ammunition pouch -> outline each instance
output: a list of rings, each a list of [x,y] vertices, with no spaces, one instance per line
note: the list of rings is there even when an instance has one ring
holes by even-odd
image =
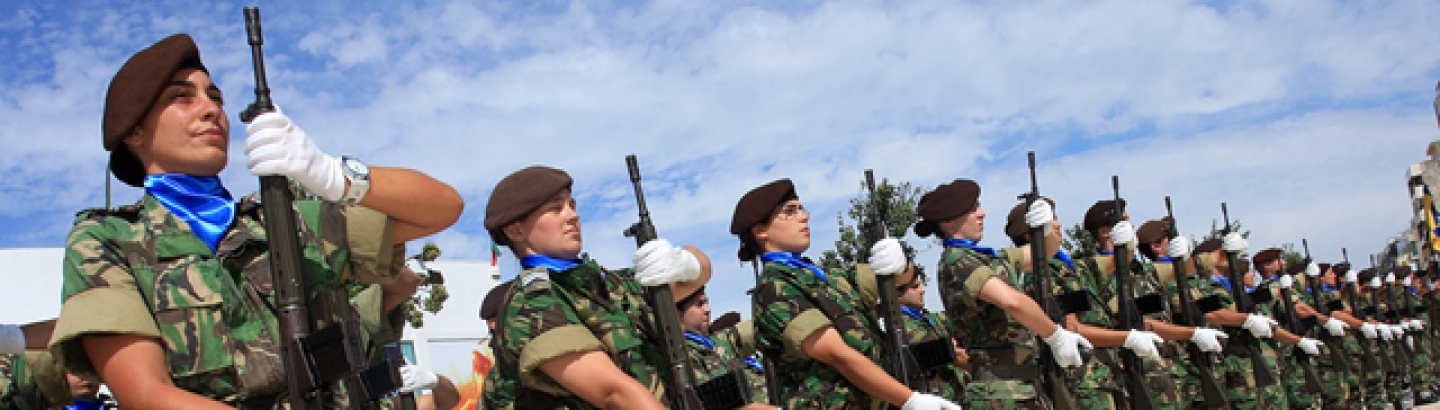
[[[930,341],[908,345],[907,349],[909,353],[921,370],[928,371],[932,369],[947,365],[954,364],[956,360],[955,351],[955,347],[951,338],[945,337],[941,337]]]
[[[390,358],[376,364],[362,371],[348,374],[344,381],[352,406],[361,407],[365,403],[371,403],[396,391],[404,384],[398,369],[404,365],[403,359]]]
[[[1069,314],[1079,313],[1088,311],[1093,308],[1088,293],[1082,290],[1067,292],[1060,295],[1057,299],[1063,312],[1068,315]]]
[[[1135,299],[1134,301],[1137,309],[1141,315],[1147,315],[1165,311],[1164,298],[1158,294],[1147,294]]]
[[[397,390],[403,383],[398,370],[403,364],[403,359],[391,358],[368,368],[361,369],[362,363],[357,362],[368,355],[355,341],[362,340],[362,330],[357,322],[349,320],[340,320],[303,337],[297,339],[300,357],[308,376],[307,390],[343,381],[350,405],[357,408],[369,408],[372,403]]]
[[[725,374],[698,385],[695,390],[699,400],[705,410],[733,410],[749,404],[749,393],[743,373],[736,371],[731,371]]]
[[[1219,310],[1224,308],[1224,303],[1220,295],[1212,295],[1195,302],[1198,309],[1204,314]]]

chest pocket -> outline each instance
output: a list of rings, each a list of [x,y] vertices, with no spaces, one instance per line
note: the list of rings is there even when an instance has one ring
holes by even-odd
[[[567,294],[565,298],[585,325],[603,344],[607,353],[622,371],[629,373],[637,366],[643,366],[644,358],[640,348],[645,344],[639,332],[645,324],[630,316],[630,313],[646,313],[634,296],[627,294],[616,298],[616,292],[611,291],[613,275],[607,275],[595,284],[597,294],[581,300]]]

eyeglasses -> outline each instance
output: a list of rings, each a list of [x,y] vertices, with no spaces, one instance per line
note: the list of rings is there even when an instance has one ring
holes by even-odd
[[[808,215],[808,211],[800,204],[787,204],[782,207],[778,213],[779,219],[788,220],[798,218],[801,213]]]
[[[907,284],[897,286],[897,292],[902,293],[919,287],[922,285],[918,281],[914,281]]]

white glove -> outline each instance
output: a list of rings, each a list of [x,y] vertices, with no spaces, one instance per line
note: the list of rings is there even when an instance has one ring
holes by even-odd
[[[1306,265],[1305,272],[1306,276],[1313,277],[1318,277],[1321,273],[1318,264],[1311,262]]]
[[[1319,347],[1324,344],[1318,340],[1307,338],[1301,338],[1301,340],[1295,344],[1298,347],[1306,353],[1313,356],[1316,356],[1320,354]]]
[[[917,392],[913,392],[902,406],[900,410],[962,410],[962,407],[945,399],[938,396],[926,393]]]
[[[1222,242],[1222,247],[1226,252],[1237,253],[1241,253],[1248,249],[1248,242],[1239,232],[1231,232],[1223,237]]]
[[[0,326],[0,354],[23,354],[26,346],[26,341],[22,329],[15,325],[4,324]]]
[[[1373,277],[1369,285],[1372,288],[1378,288],[1382,287],[1381,278],[1377,276],[1378,277]]]
[[[1346,329],[1349,329],[1349,325],[1333,317],[1324,323],[1324,326],[1327,331],[1334,336],[1339,337],[1344,337]]]
[[[1042,200],[1037,200],[1031,204],[1025,215],[1025,220],[1028,227],[1035,228],[1044,228],[1050,226],[1055,221],[1053,210],[1048,201]]]
[[[1412,277],[1408,276],[1404,279],[1403,284],[1403,286],[1408,287],[1412,286]]]
[[[893,276],[902,273],[905,269],[907,265],[907,258],[903,247],[897,238],[887,238],[877,242],[872,246],[869,261],[869,263],[876,275],[889,276]]]
[[[657,286],[692,280],[698,278],[701,272],[701,267],[697,258],[689,252],[681,248],[673,246],[670,242],[664,239],[655,239],[646,243],[635,252],[632,257],[636,265],[635,270],[635,279],[645,286]]]
[[[1404,338],[1404,340],[1408,348],[1409,347],[1412,351],[1414,348],[1414,338],[1412,337],[1408,337],[1408,336]]]
[[[1159,346],[1164,343],[1164,339],[1153,332],[1134,330],[1130,330],[1124,342],[1124,347],[1130,349],[1137,355],[1141,357],[1148,357],[1154,359],[1160,359]]]
[[[1219,339],[1229,338],[1224,332],[1214,329],[1204,328],[1195,328],[1190,339],[1200,350],[1204,352],[1217,353],[1221,352],[1223,347]]]
[[[419,390],[424,390],[433,389],[439,382],[438,376],[434,373],[430,371],[422,369],[414,365],[404,365],[399,370],[403,381],[403,385],[399,390],[402,392],[413,392]]]
[[[1082,345],[1093,349],[1093,345],[1087,339],[1080,335],[1058,327],[1055,332],[1050,336],[1043,339],[1050,347],[1055,359],[1060,366],[1065,367],[1075,367],[1083,364],[1083,360],[1079,352],[1079,346]]]
[[[1262,338],[1268,338],[1273,337],[1273,328],[1279,324],[1272,319],[1263,315],[1257,314],[1249,314],[1241,327],[1250,331],[1255,337]]]
[[[258,116],[246,127],[247,137],[245,153],[248,158],[248,167],[253,174],[261,176],[277,175],[288,177],[296,181],[307,191],[327,201],[340,201],[344,196],[347,182],[340,159],[321,152],[303,130],[294,125],[291,120],[278,110]]]
[[[1436,290],[1436,283],[1432,281],[1428,283],[1428,289],[1432,291]]]
[[[1401,338],[1405,335],[1405,330],[1402,326],[1398,325],[1386,325],[1390,328],[1392,336],[1397,340]]]
[[[1190,256],[1193,248],[1189,240],[1181,235],[1176,237],[1172,238],[1168,248],[1168,256],[1175,258],[1185,258]]]
[[[1354,271],[1355,270],[1346,271],[1345,278],[1346,283],[1354,284],[1358,282],[1358,272]]]
[[[1373,339],[1377,338],[1379,333],[1378,328],[1371,323],[1364,322],[1360,328],[1361,333],[1364,337],[1369,339]]]
[[[1426,323],[1422,320],[1416,319],[1412,319],[1410,322],[1412,329],[1416,331],[1423,331]]]
[[[1133,225],[1128,221],[1120,221],[1113,226],[1110,236],[1113,244],[1117,246],[1129,246],[1133,248],[1138,241],[1136,235]]]
[[[1394,334],[1392,334],[1391,329],[1388,325],[1382,325],[1384,324],[1375,326],[1377,332],[1382,340],[1389,341],[1394,340]]]
[[[1279,279],[1279,283],[1280,287],[1284,289],[1288,289],[1292,287],[1294,280],[1291,275],[1282,275]]]
[[[1384,283],[1388,285],[1392,285],[1396,282],[1396,278],[1393,272],[1391,273],[1387,273],[1385,277],[1384,278]]]

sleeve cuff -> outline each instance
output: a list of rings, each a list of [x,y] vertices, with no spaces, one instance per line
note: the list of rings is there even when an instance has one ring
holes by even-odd
[[[1000,278],[999,273],[987,266],[983,266],[973,270],[971,274],[964,282],[965,295],[968,300],[973,301],[973,306],[978,306],[983,288],[991,278]]]
[[[80,342],[80,338],[91,335],[106,335],[125,334],[162,339],[161,334],[146,304],[138,293],[118,288],[95,288],[73,295],[63,303],[60,318],[57,323],[49,349],[54,357],[67,372],[88,380],[99,380],[99,376]]]
[[[735,325],[734,327],[738,340],[737,347],[740,356],[744,357],[753,355],[756,352],[754,320],[749,321],[743,321]]]
[[[813,308],[803,312],[792,320],[786,325],[782,334],[782,343],[789,354],[802,358],[808,358],[802,347],[804,341],[814,333],[827,327],[833,326],[832,322],[819,310]]]
[[[584,325],[572,324],[552,329],[534,338],[521,350],[519,368],[522,382],[529,386],[541,389],[559,386],[550,386],[540,380],[551,380],[548,378],[540,378],[536,373],[541,365],[550,360],[570,354],[575,353],[594,351],[603,351],[604,346]]]
[[[874,310],[878,310],[878,302],[879,298],[878,287],[878,281],[875,273],[869,264],[857,264],[855,269],[856,285],[867,306],[870,306]]]
[[[360,282],[387,284],[396,280],[399,264],[403,264],[403,245],[397,246],[401,257],[396,257],[397,247],[394,243],[394,221],[389,216],[369,208],[358,206],[346,207],[346,236],[350,253],[350,267],[351,277]]]

